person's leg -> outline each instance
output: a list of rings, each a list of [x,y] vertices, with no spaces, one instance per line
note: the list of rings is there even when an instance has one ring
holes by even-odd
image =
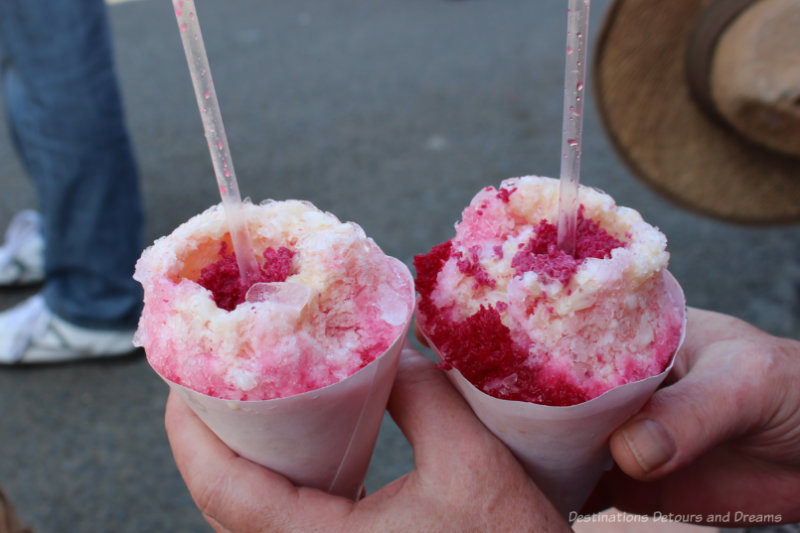
[[[32,533],[32,530],[24,526],[19,519],[10,502],[0,486],[0,533]]]
[[[141,289],[131,276],[141,248],[143,217],[136,166],[125,124],[115,72],[105,2],[101,0],[1,0],[0,5],[0,31],[5,58],[2,66],[6,108],[15,142],[25,166],[36,184],[44,223],[46,280],[44,294],[47,307],[56,315],[78,326],[103,329],[134,329],[141,307]]]

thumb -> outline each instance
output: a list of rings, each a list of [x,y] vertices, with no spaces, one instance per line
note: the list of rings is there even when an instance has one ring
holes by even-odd
[[[466,458],[500,448],[507,453],[501,443],[483,426],[457,390],[450,384],[444,372],[437,369],[436,365],[406,343],[402,353],[397,376],[388,405],[388,411],[409,442],[414,452],[414,458],[417,469],[434,475],[441,474],[449,478],[453,477],[456,467],[461,467]]]
[[[403,348],[397,375],[388,404],[388,410],[415,450],[415,454],[431,448],[426,445],[429,441],[437,442],[445,435],[452,437],[454,431],[459,431],[466,427],[482,431],[482,426],[460,395],[450,384],[443,372],[437,369],[435,364],[421,354],[407,343]],[[418,462],[425,457],[414,457]]]
[[[619,467],[628,475],[638,480],[651,480],[660,478],[690,463],[707,451],[721,443],[745,432],[758,418],[759,396],[764,394],[757,387],[757,376],[747,371],[747,360],[752,361],[753,357],[743,357],[742,345],[733,341],[725,341],[712,344],[699,351],[686,375],[674,384],[657,391],[641,411],[613,433],[610,439],[611,451]]]

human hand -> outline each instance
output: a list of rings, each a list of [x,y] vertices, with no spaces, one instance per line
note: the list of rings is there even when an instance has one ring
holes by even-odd
[[[659,390],[642,410],[613,434],[610,441],[612,453],[619,467],[604,478],[592,498],[595,509],[611,505],[635,513],[672,515],[685,520],[729,526],[757,522],[764,519],[781,522],[800,521],[800,384],[800,342],[772,336],[736,318],[703,310],[689,309],[686,341],[678,354],[671,377],[672,384]]]
[[[283,476],[238,456],[218,439],[174,393],[169,396],[165,419],[168,436],[177,465],[197,506],[216,531],[233,533],[318,531],[351,533],[396,531],[457,532],[525,531],[550,532],[570,530],[566,522],[543,496],[505,446],[482,425],[443,374],[427,359],[407,345],[403,350],[398,373],[387,409],[413,447],[415,464],[411,472],[357,502],[329,495],[319,490],[294,486]]]

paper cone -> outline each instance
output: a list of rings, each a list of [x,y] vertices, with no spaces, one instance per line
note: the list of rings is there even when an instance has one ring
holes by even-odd
[[[338,382],[319,389],[283,398],[259,401],[236,401],[217,398],[193,390],[162,377],[224,443],[241,456],[282,474],[299,486],[315,487],[334,495],[357,499],[361,491],[396,372],[400,354],[412,316],[413,306],[413,282],[408,282],[412,292],[404,329],[386,352],[352,375]],[[408,268],[399,261],[393,259],[397,270],[412,279]]]
[[[578,512],[604,471],[612,465],[607,439],[613,431],[642,407],[670,372],[674,361],[674,353],[667,368],[658,375],[617,387],[587,402],[570,406],[548,406],[519,401],[502,400],[483,393],[473,385],[456,369],[452,368],[446,372],[449,378],[487,428],[513,452],[531,477],[559,511],[566,517],[572,512]],[[683,324],[679,348],[685,334],[686,324],[685,300],[681,287],[671,274],[665,270],[664,281],[667,293],[683,316]],[[444,360],[441,354],[428,339],[439,360]]]

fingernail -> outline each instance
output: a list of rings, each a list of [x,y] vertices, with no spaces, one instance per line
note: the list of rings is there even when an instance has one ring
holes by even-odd
[[[676,446],[672,437],[663,425],[651,419],[644,419],[631,424],[622,430],[623,437],[632,454],[643,470],[649,473],[660,467],[672,458],[676,452]]]

